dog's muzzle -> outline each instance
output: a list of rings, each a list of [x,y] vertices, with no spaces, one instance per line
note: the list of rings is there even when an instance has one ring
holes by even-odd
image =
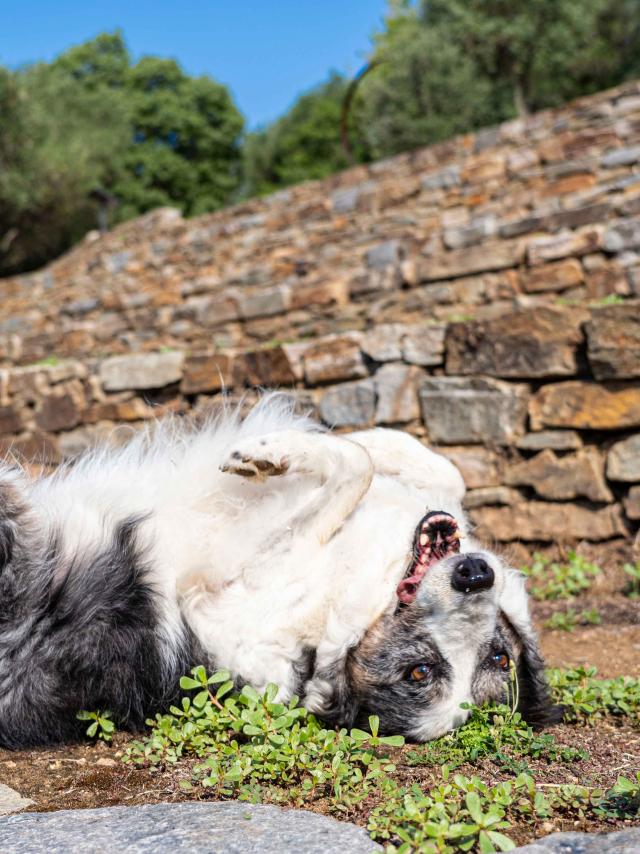
[[[471,555],[465,555],[454,567],[451,577],[451,585],[456,592],[473,593],[489,589],[493,586],[495,578],[494,571],[483,558]]]

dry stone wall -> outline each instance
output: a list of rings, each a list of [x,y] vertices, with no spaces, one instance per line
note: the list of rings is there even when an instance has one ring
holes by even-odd
[[[41,272],[0,281],[0,444],[3,451],[49,468],[99,440],[120,442],[148,420],[168,412],[202,414],[219,403],[223,387],[234,396],[258,386],[282,387],[340,432],[375,425],[400,426],[439,448],[460,467],[468,485],[467,506],[482,535],[504,542],[600,540],[632,536],[640,521],[640,82],[567,106],[299,187],[188,222],[174,211],[159,210],[103,236],[91,235],[83,244]]]

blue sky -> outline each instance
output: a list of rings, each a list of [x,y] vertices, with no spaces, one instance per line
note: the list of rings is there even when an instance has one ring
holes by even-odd
[[[190,74],[208,74],[229,86],[251,128],[271,120],[285,111],[298,94],[324,79],[332,68],[351,75],[362,65],[370,44],[370,35],[379,27],[386,8],[386,0],[252,0],[230,2],[223,0],[195,0],[182,4],[161,0],[7,0],[2,9],[0,31],[0,63],[14,67],[37,60],[49,60],[67,48],[103,32],[121,28],[134,58],[147,54],[176,58]]]

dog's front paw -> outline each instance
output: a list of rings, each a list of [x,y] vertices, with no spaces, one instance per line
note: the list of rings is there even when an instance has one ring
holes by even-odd
[[[269,442],[267,438],[245,440],[234,447],[220,467],[221,471],[246,477],[255,477],[259,479],[283,475],[288,471],[290,463],[288,457],[283,453],[282,449]]]

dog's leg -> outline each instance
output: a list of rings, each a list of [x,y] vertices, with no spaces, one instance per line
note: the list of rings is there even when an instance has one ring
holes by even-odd
[[[365,447],[371,458],[376,474],[394,477],[423,491],[442,493],[461,501],[465,491],[464,482],[458,470],[448,459],[424,446],[419,440],[402,431],[382,428],[354,433],[349,438]]]
[[[304,529],[316,535],[321,543],[327,542],[340,527],[368,490],[373,476],[373,466],[366,448],[343,438],[321,433],[307,433],[295,430],[283,430],[240,441],[232,450],[221,467],[222,471],[260,480],[287,474],[308,475],[310,479],[316,481],[315,488],[310,484],[310,496],[294,511],[286,525],[295,532]]]

